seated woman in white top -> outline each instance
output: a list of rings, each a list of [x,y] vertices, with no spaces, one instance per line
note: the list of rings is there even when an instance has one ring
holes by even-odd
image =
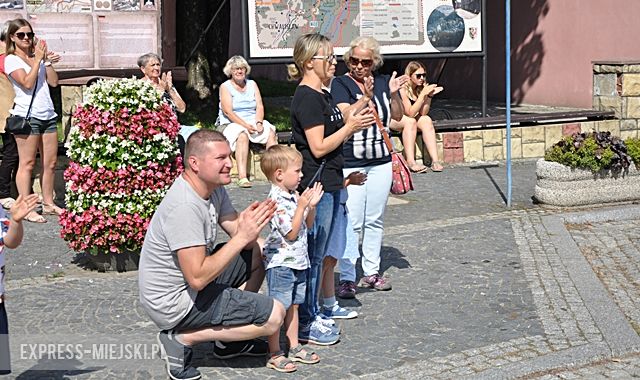
[[[260,144],[266,144],[266,148],[276,144],[275,127],[264,118],[264,108],[258,85],[252,80],[246,78],[250,71],[250,67],[244,57],[235,55],[228,60],[222,72],[230,78],[220,86],[220,96],[219,114],[217,124],[222,132],[229,142],[237,162],[238,176],[238,186],[245,188],[252,187],[251,183],[247,177],[247,164],[249,152],[249,142]]]

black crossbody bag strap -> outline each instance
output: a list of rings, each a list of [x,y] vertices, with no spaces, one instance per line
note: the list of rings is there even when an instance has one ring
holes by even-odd
[[[29,120],[31,112],[32,107],[37,89],[38,83],[40,66],[38,66],[38,74],[36,77],[36,79],[32,94],[30,104],[27,113],[25,117],[26,120]]]

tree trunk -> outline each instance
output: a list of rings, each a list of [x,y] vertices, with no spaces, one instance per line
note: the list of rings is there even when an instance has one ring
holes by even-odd
[[[185,97],[191,108],[197,110],[217,104],[218,93],[217,89],[219,83],[226,79],[222,73],[222,69],[228,58],[230,16],[230,2],[227,0],[217,16],[208,32],[204,35],[194,54],[186,66],[188,74]],[[214,15],[220,7],[222,0],[211,1],[207,0],[183,0],[178,3],[176,15],[177,55],[178,65],[185,65],[186,61],[200,39],[202,34]]]

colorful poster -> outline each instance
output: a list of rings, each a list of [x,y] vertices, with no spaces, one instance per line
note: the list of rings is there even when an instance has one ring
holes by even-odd
[[[111,11],[112,9],[112,4],[113,4],[111,0],[94,0],[94,2],[93,7],[95,11]]]
[[[116,11],[123,11],[128,12],[133,11],[137,11],[141,10],[140,1],[141,0],[113,0],[113,10]]]
[[[415,54],[449,52],[482,52],[481,25],[482,0],[362,0],[356,1],[338,0],[328,1],[306,0],[257,0],[247,2],[249,57],[256,58],[291,57],[296,39],[303,34],[315,32],[323,34],[332,39],[336,53],[341,54],[347,49],[350,41],[357,36],[372,36],[380,42],[382,54]]]
[[[0,0],[0,10],[9,9],[7,10],[16,9],[23,9],[24,5],[23,4],[23,0]]]

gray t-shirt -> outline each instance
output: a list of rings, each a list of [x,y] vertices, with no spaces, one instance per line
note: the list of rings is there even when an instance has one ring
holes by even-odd
[[[202,199],[180,175],[169,190],[153,216],[146,234],[140,257],[139,268],[139,297],[143,308],[160,329],[171,329],[186,316],[194,304],[198,292],[188,285],[180,268],[177,253],[179,249],[197,246],[205,246],[207,255],[211,254],[215,245],[218,218],[235,212],[225,189],[221,186],[212,193],[209,200]]]

